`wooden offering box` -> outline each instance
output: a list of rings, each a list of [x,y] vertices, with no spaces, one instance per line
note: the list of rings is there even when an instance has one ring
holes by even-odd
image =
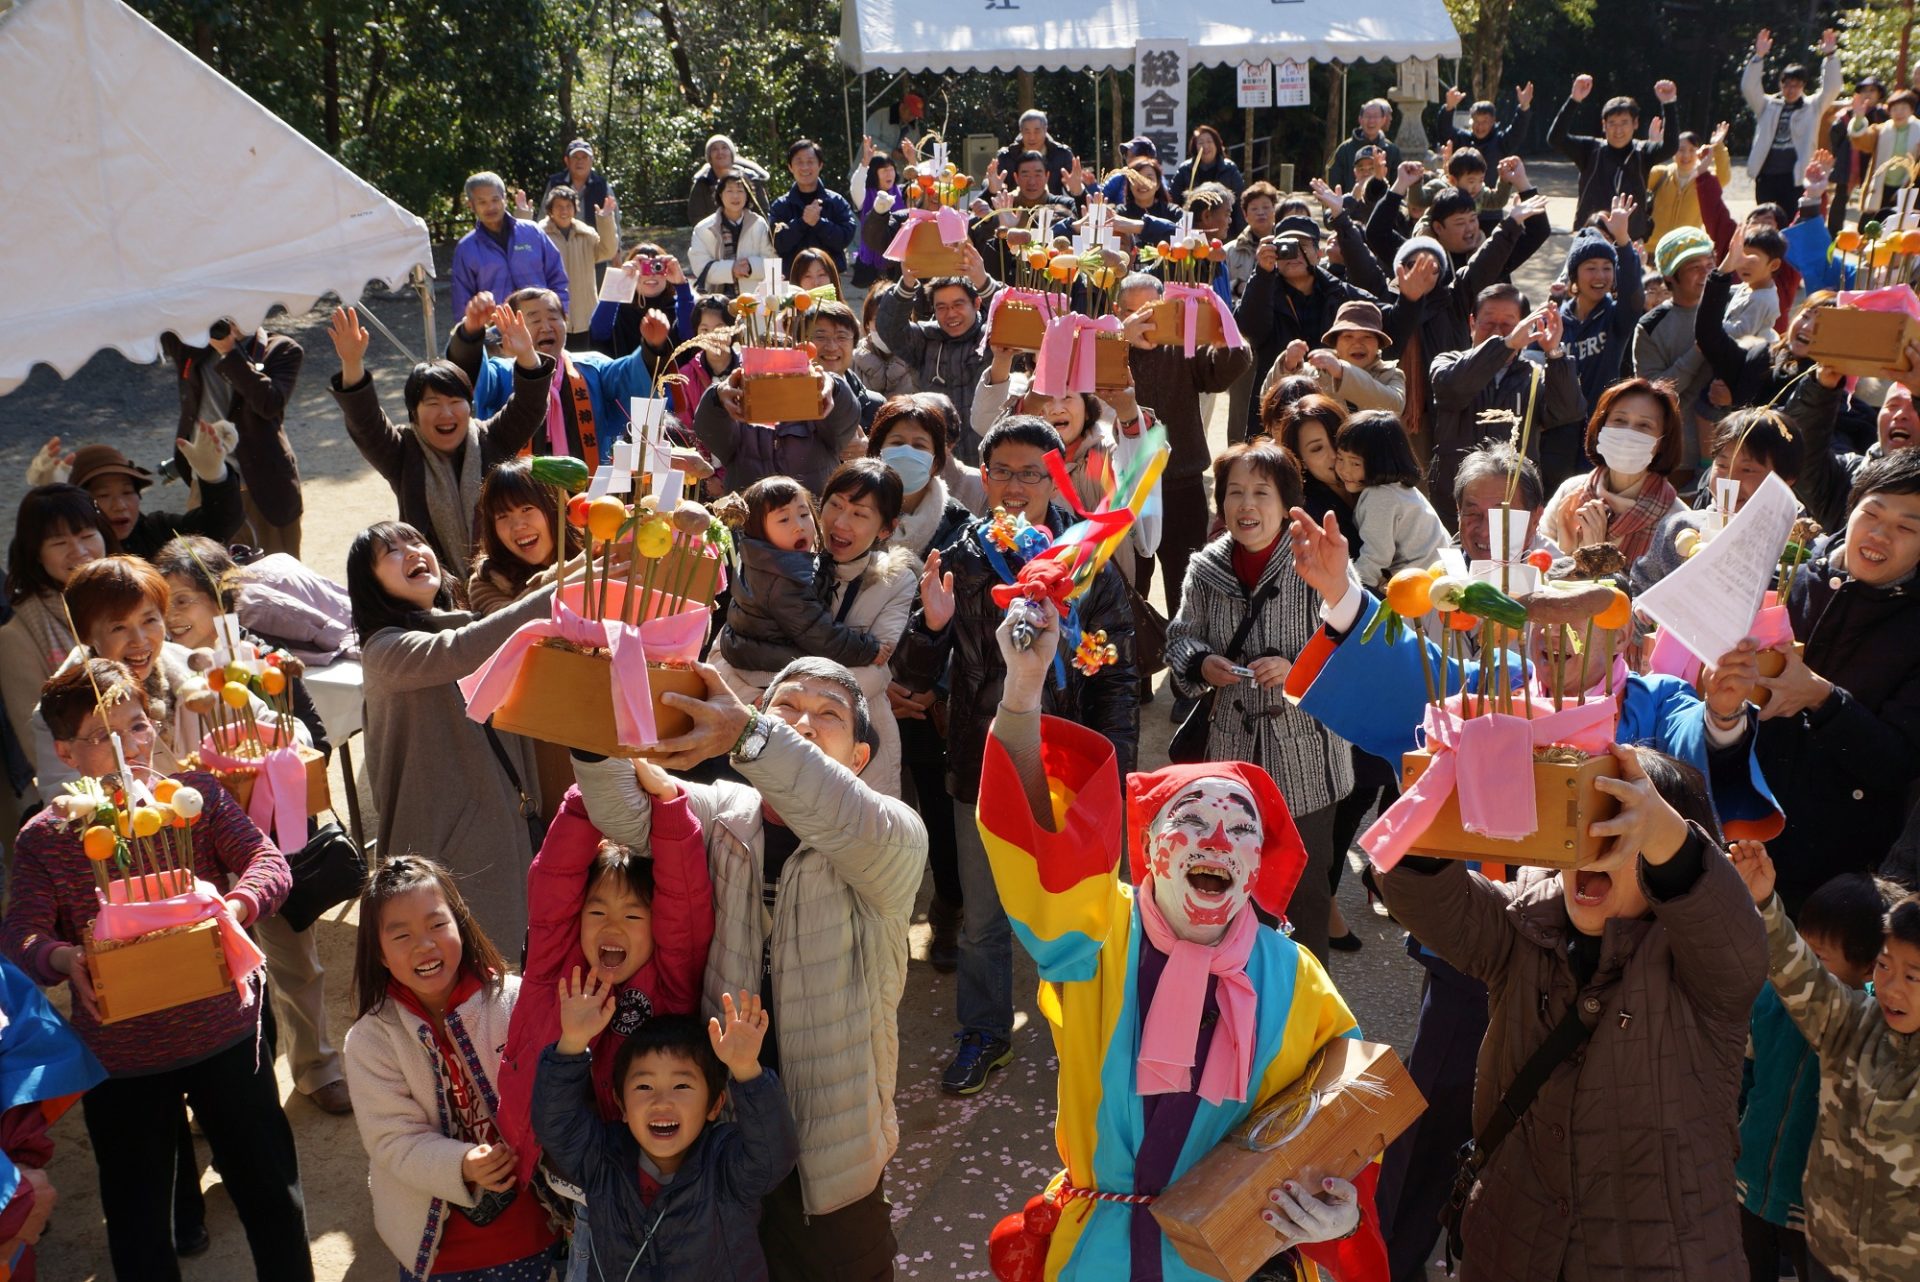
[[[1324,1178],[1352,1179],[1416,1120],[1427,1104],[1390,1047],[1337,1037],[1312,1062],[1302,1080],[1263,1105],[1153,1203],[1150,1211],[1182,1259],[1191,1267],[1226,1282],[1244,1282],[1277,1251],[1279,1239],[1261,1217],[1272,1189],[1289,1179],[1312,1189]]]
[[[1879,377],[1889,370],[1906,371],[1906,344],[1920,340],[1920,322],[1901,312],[1866,311],[1840,306],[1820,309],[1815,314],[1808,355],[1818,363],[1856,377]]]
[[[1184,346],[1185,309],[1192,308],[1199,310],[1196,325],[1196,345],[1201,346],[1221,346],[1225,340],[1220,318],[1213,307],[1203,305],[1191,299],[1166,299],[1152,305],[1153,342],[1159,347]]]
[[[749,375],[742,379],[743,409],[746,419],[751,423],[771,425],[786,422],[812,422],[823,418],[819,379],[810,371],[806,373]]]
[[[209,920],[124,941],[95,941],[90,928],[83,942],[104,1025],[114,1023],[235,991],[223,952],[217,921]]]
[[[965,275],[965,242],[949,246],[942,240],[936,222],[920,221],[913,225],[903,263],[905,269],[924,281],[940,277]]]
[[[1024,302],[1011,301],[1000,305],[994,313],[989,342],[991,346],[1037,352],[1041,347],[1045,332],[1046,319],[1038,308]]]
[[[513,688],[492,716],[493,725],[500,730],[597,754],[630,758],[645,755],[648,750],[618,743],[612,696],[611,660],[604,654],[591,654],[558,644],[540,644],[527,649]],[[661,695],[671,690],[698,699],[706,697],[705,681],[693,669],[648,664],[647,673],[658,739],[677,737],[691,728],[691,718],[661,701]]]
[[[1542,759],[1537,753],[1533,765],[1537,821],[1535,834],[1519,841],[1502,840],[1469,831],[1462,826],[1458,795],[1450,795],[1432,824],[1412,845],[1411,854],[1433,857],[1485,861],[1569,870],[1591,862],[1603,853],[1610,839],[1590,836],[1589,825],[1615,816],[1619,802],[1594,786],[1596,778],[1618,778],[1618,764],[1610,753],[1574,760]],[[1402,790],[1421,777],[1432,762],[1432,754],[1422,750],[1403,754]]]
[[[1094,383],[1096,391],[1110,391],[1121,390],[1131,386],[1133,381],[1129,361],[1130,344],[1121,336],[1102,334],[1096,337],[1094,345],[1095,360]]]
[[[294,745],[305,770],[307,803],[306,812],[310,817],[332,809],[329,784],[327,760],[318,750],[302,745]],[[249,805],[258,769],[249,766],[232,770],[217,770],[213,772],[244,810]]]

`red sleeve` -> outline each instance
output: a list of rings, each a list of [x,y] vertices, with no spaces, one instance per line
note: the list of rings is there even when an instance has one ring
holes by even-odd
[[[1721,186],[1715,174],[1702,171],[1694,180],[1703,226],[1714,241],[1716,260],[1723,259],[1728,251],[1736,226],[1726,207]]]
[[[714,931],[713,895],[703,831],[683,791],[670,802],[652,802],[651,852],[654,863],[653,927],[655,950],[651,962],[657,979],[649,996],[658,1013],[698,1014],[707,955]]]
[[[0,1211],[0,1242],[10,1241],[19,1234],[32,1210],[35,1200],[33,1186],[22,1177],[17,1184],[11,1198]],[[4,1269],[4,1262],[0,1262],[0,1269]]]
[[[232,891],[250,898],[257,907],[256,917],[275,914],[291,889],[291,871],[281,851],[261,832],[235,798],[210,775],[198,772],[182,777],[200,790],[206,803],[195,836],[197,850],[205,842],[220,868],[237,878]]]
[[[1371,1162],[1354,1180],[1362,1216],[1359,1228],[1352,1236],[1338,1241],[1306,1245],[1299,1248],[1302,1253],[1340,1282],[1387,1282],[1390,1275],[1388,1257],[1377,1214],[1375,1196],[1380,1163]]]
[[[1783,260],[1780,264],[1774,278],[1780,302],[1779,314],[1774,324],[1777,333],[1785,336],[1791,316],[1794,302],[1798,295],[1802,284],[1801,272]]]

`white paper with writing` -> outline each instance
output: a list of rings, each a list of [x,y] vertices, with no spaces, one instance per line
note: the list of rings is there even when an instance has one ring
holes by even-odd
[[[1712,664],[1747,636],[1774,575],[1799,507],[1789,486],[1771,473],[1719,535],[1637,599],[1636,608],[1669,630],[1680,644],[1705,663]]]

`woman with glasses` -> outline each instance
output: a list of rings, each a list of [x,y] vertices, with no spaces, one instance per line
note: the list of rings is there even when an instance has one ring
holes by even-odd
[[[1191,715],[1211,718],[1202,760],[1255,762],[1277,782],[1306,849],[1307,867],[1285,908],[1296,941],[1324,962],[1328,955],[1331,903],[1329,871],[1335,855],[1331,838],[1336,805],[1354,786],[1347,744],[1287,701],[1283,685],[1294,661],[1319,627],[1318,595],[1295,571],[1287,529],[1288,511],[1302,502],[1303,476],[1292,455],[1269,440],[1256,440],[1231,447],[1213,464],[1213,492],[1226,532],[1195,553],[1188,563],[1179,609],[1168,628],[1167,663],[1177,693],[1188,698],[1216,691],[1211,707],[1201,702]]]

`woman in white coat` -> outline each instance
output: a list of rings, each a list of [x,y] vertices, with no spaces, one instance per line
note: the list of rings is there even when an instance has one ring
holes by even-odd
[[[718,209],[694,227],[688,252],[694,287],[697,293],[718,293],[731,296],[754,289],[764,277],[767,260],[778,258],[769,224],[763,215],[749,208],[751,192],[746,180],[737,174],[729,174],[718,180]]]

